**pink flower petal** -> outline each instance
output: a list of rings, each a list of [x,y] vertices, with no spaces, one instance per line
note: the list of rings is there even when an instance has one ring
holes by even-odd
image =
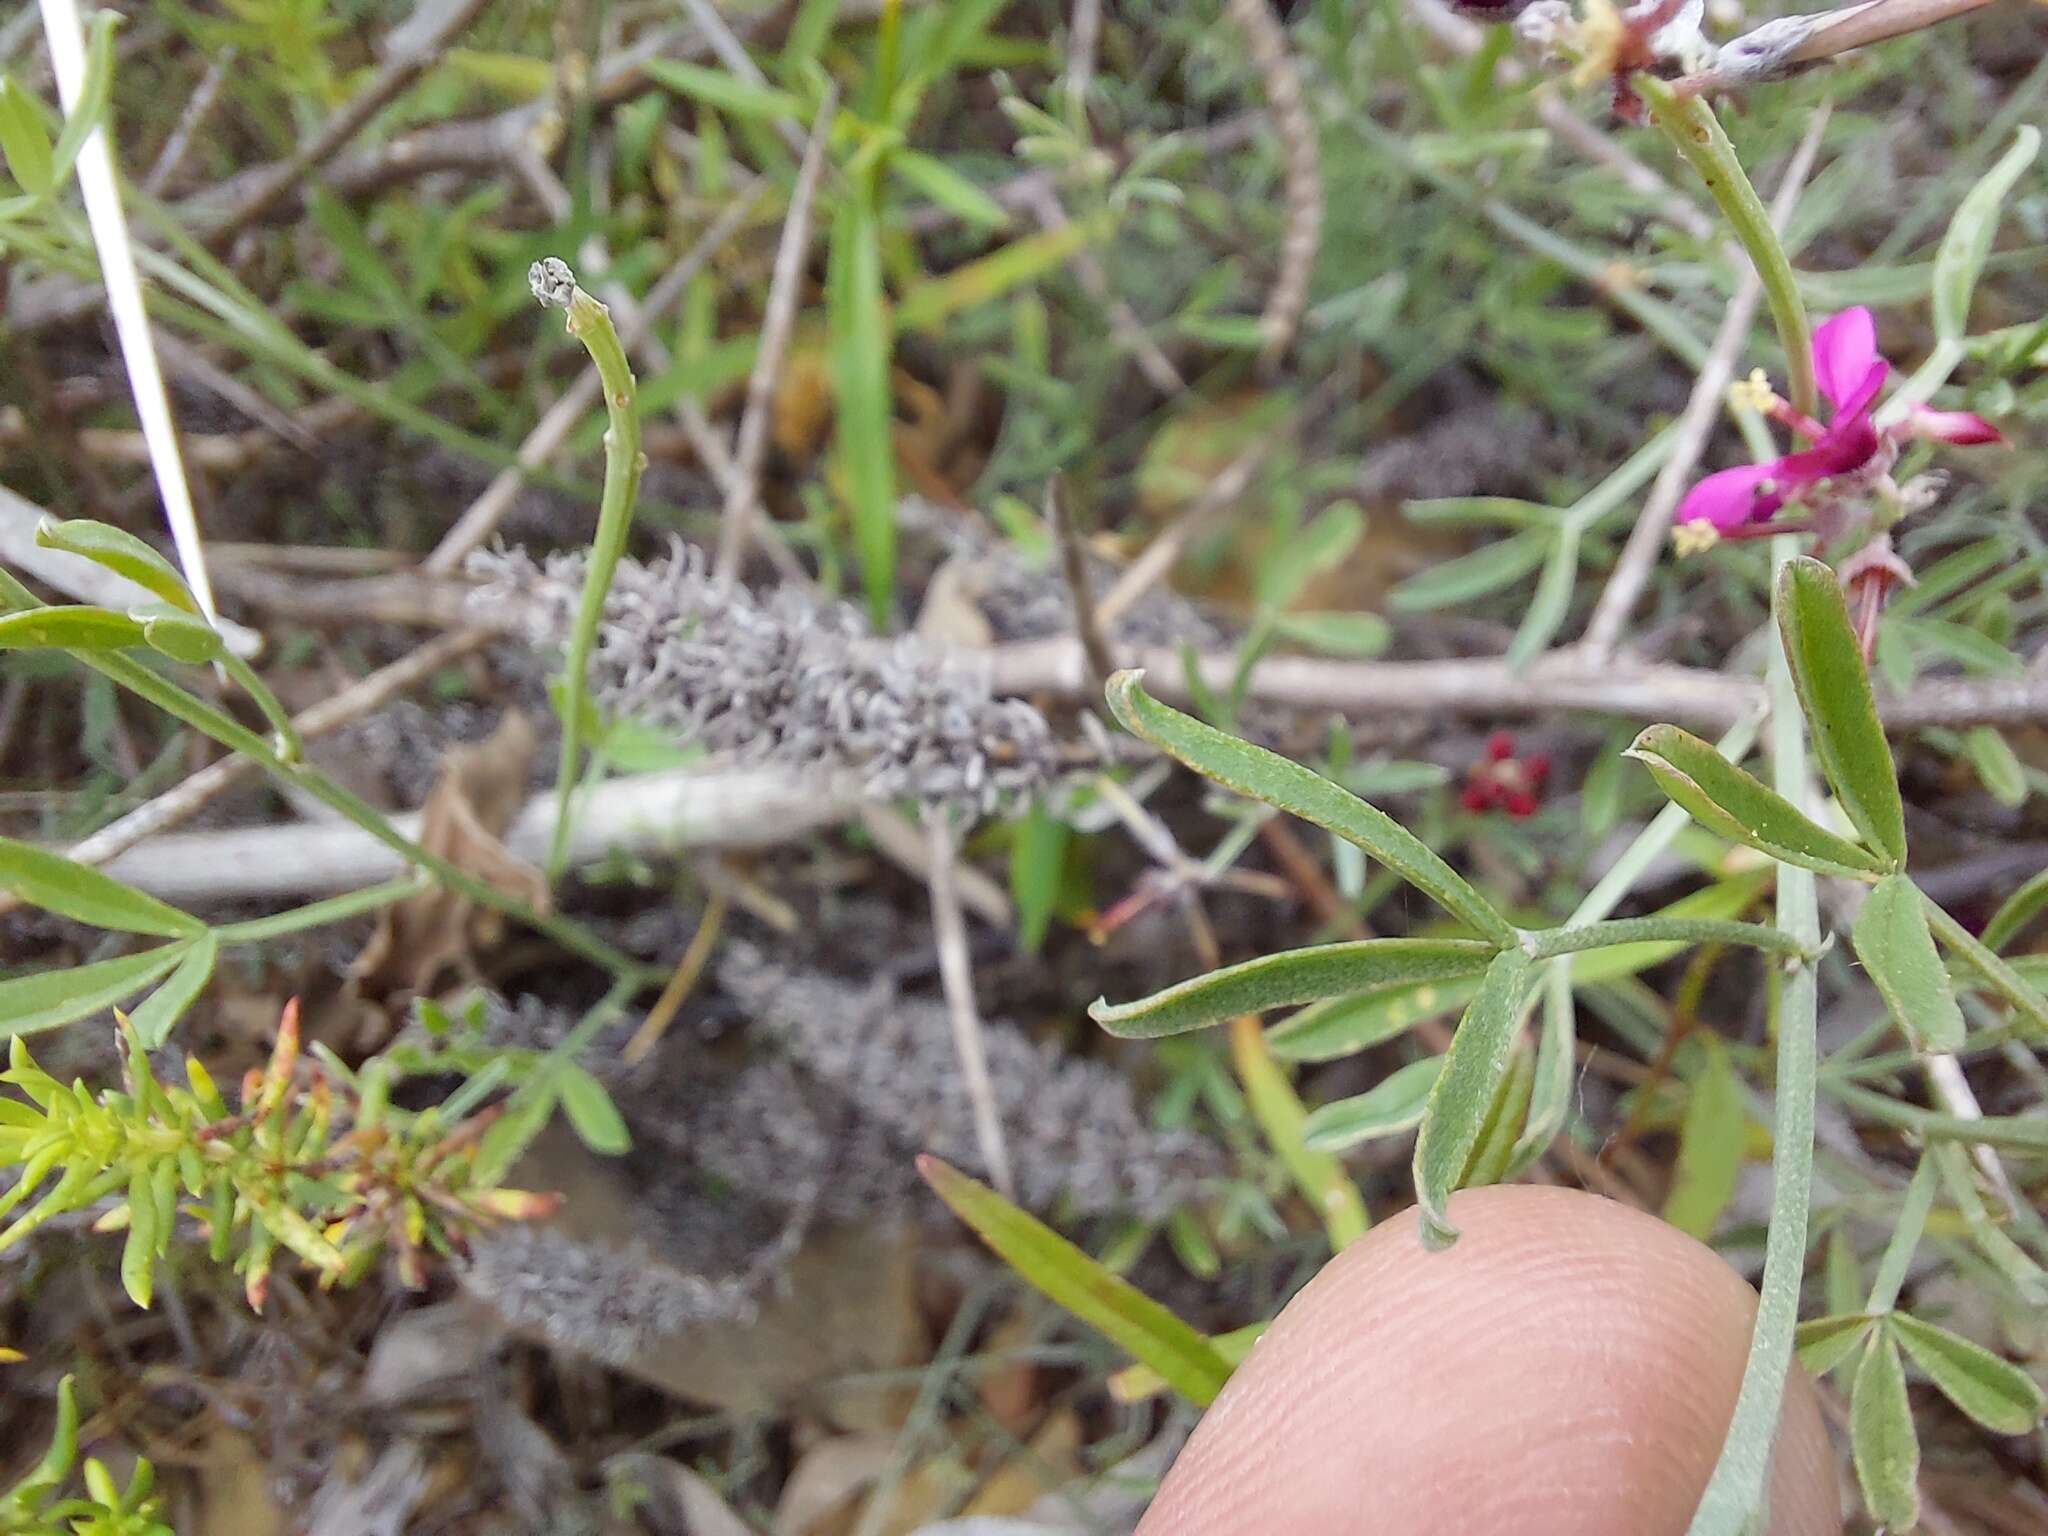
[[[1830,318],[1816,329],[1813,338],[1813,359],[1820,392],[1835,406],[1837,413],[1858,409],[1869,401],[1883,381],[1885,365],[1877,351],[1874,320],[1868,308],[1858,306]]]
[[[1999,429],[1977,414],[1964,411],[1937,411],[1922,406],[1914,409],[1903,426],[1907,434],[1955,445],[1979,445],[2004,443],[2005,439]]]
[[[1724,532],[1770,516],[1783,501],[1776,494],[1759,497],[1758,489],[1779,474],[1779,463],[1775,462],[1726,469],[1707,477],[1692,488],[1676,512],[1677,523],[1705,522]]]
[[[1863,468],[1879,450],[1881,445],[1878,433],[1866,414],[1842,412],[1831,424],[1820,440],[1808,448],[1784,456],[1775,463],[1775,473],[1781,487],[1787,490],[1829,477],[1844,475]]]

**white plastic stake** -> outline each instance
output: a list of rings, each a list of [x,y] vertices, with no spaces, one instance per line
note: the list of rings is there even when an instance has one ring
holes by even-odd
[[[169,403],[149,327],[105,126],[94,126],[77,159],[76,169],[112,315],[151,465],[185,578],[206,617],[218,618],[204,559],[203,544],[180,455]],[[67,114],[76,111],[86,72],[85,34],[77,0],[38,0],[61,100]]]

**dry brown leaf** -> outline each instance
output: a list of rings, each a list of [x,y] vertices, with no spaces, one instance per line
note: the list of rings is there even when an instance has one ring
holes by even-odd
[[[543,911],[549,893],[542,873],[510,854],[499,839],[524,801],[537,736],[525,714],[512,709],[484,742],[451,748],[422,809],[420,844],[471,874]],[[431,993],[451,971],[468,980],[475,976],[474,954],[499,942],[505,919],[456,891],[435,887],[383,911],[373,935],[351,967],[352,986],[359,996],[376,1004]]]
[[[1033,1508],[1043,1497],[1074,1481],[1081,1473],[1078,1454],[1083,1441],[1082,1423],[1071,1407],[1061,1407],[1031,1438],[1026,1449],[1001,1466],[962,1511],[963,1515],[982,1516],[1020,1515]]]
[[[801,1455],[784,1486],[774,1519],[774,1536],[826,1536],[843,1523],[861,1493],[882,1477],[895,1455],[896,1435],[884,1433],[836,1436],[818,1442]]]
[[[1024,1435],[1039,1417],[1039,1369],[1026,1350],[1038,1336],[1040,1324],[1029,1312],[1021,1308],[1009,1312],[992,1330],[981,1352],[992,1361],[1014,1351],[1016,1358],[983,1374],[976,1390],[984,1407],[996,1421],[1012,1434]]]

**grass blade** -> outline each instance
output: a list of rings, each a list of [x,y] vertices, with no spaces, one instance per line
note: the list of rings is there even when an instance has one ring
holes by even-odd
[[[927,1153],[916,1160],[919,1172],[947,1206],[1025,1279],[1062,1308],[1105,1335],[1159,1375],[1166,1384],[1201,1407],[1212,1402],[1228,1378],[1232,1368],[1203,1335],[996,1192]]]

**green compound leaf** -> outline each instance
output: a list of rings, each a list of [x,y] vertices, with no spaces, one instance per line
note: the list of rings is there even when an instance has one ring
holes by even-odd
[[[1158,1374],[1166,1384],[1201,1407],[1212,1403],[1231,1373],[1231,1367],[1207,1338],[1041,1223],[986,1186],[928,1154],[917,1158],[919,1172],[944,1202],[1018,1273],[1055,1303],[1100,1332]]]
[[[1458,1027],[1423,1116],[1412,1168],[1426,1247],[1447,1247],[1459,1236],[1445,1215],[1449,1196],[1470,1163],[1496,1101],[1520,1015],[1521,995],[1533,962],[1517,948],[1499,953],[1488,967],[1479,988]]]
[[[1852,927],[1852,943],[1859,959],[1883,998],[1890,1015],[1916,1051],[1950,1054],[1961,1047],[1967,1028],[1930,930],[1921,894],[1905,875],[1891,875],[1877,883],[1866,899]]]
[[[1123,1038],[1153,1038],[1185,1032],[1245,1014],[1392,987],[1478,975],[1497,951],[1482,942],[1465,940],[1382,939],[1339,943],[1293,950],[1226,967],[1133,1002],[1113,1005],[1099,998],[1090,1008],[1090,1016],[1109,1032]]]
[[[1657,724],[1643,731],[1625,754],[1644,763],[1666,795],[1708,830],[1792,864],[1822,873],[1865,878],[1890,872],[1890,865],[1882,856],[1827,831],[1758,779],[1722,757],[1710,744],[1674,726]]]
[[[2040,1423],[2044,1409],[2044,1392],[2025,1371],[1969,1340],[1904,1313],[1894,1313],[1889,1321],[1900,1345],[1938,1390],[1966,1415],[1997,1434],[2016,1435],[2029,1433]]]
[[[1498,947],[1517,942],[1516,932],[1471,884],[1411,833],[1381,811],[1305,767],[1232,736],[1154,700],[1140,687],[1140,673],[1126,670],[1109,679],[1107,702],[1123,726],[1208,778],[1332,832],[1359,846]]]
[[[1886,856],[1890,868],[1902,868],[1907,854],[1903,807],[1891,752],[1877,710],[1871,684],[1838,581],[1832,569],[1818,560],[1798,556],[1781,566],[1776,586],[1776,618],[1799,700],[1811,727],[1815,757],[1848,818],[1870,845]]]

